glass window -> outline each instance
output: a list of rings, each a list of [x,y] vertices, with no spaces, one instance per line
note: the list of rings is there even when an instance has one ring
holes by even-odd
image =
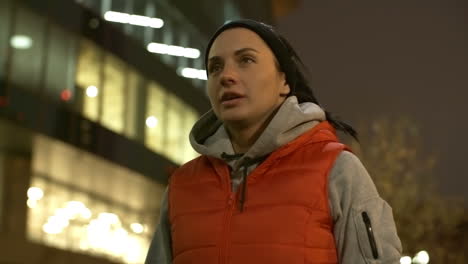
[[[164,150],[164,154],[172,160],[177,163],[182,163],[183,159],[183,151],[184,143],[183,145],[185,131],[184,127],[185,115],[183,108],[184,106],[181,100],[174,95],[170,94],[168,97],[167,111],[168,119],[167,128],[166,147]]]
[[[34,141],[33,152],[33,175],[28,193],[28,215],[27,226],[28,238],[36,242],[68,250],[79,251],[104,257],[116,261],[128,263],[143,263],[146,255],[159,213],[160,199],[165,187],[135,172],[129,170],[58,141],[41,136],[37,136]]]
[[[109,53],[103,51],[90,41],[82,39],[79,50],[76,74],[76,81],[82,100],[82,114],[92,121],[99,122],[107,128],[117,133],[125,135],[131,138],[136,137],[137,99],[142,78],[135,70],[117,57]]]
[[[189,134],[193,126],[198,119],[199,117],[198,113],[193,109],[189,107],[185,107],[186,111],[185,116],[184,133],[182,143],[183,141],[183,150],[182,157],[183,155],[182,163],[184,163],[189,161],[197,157],[199,155],[198,154],[192,147],[189,140]]]
[[[44,47],[44,38],[46,30],[46,26],[45,19],[37,15],[20,5],[18,6],[15,18],[15,30],[10,39],[12,64],[11,65],[11,82],[12,82],[24,88],[38,90],[43,84],[41,81],[41,75],[43,75],[44,59],[45,48]]]
[[[4,210],[3,208],[4,204],[3,197],[5,197],[4,180],[5,176],[4,175],[4,154],[0,149],[0,229],[3,229],[2,224],[3,226],[2,220],[4,219],[3,216]]]
[[[129,67],[128,78],[128,84],[125,88],[124,111],[125,130],[124,132],[127,137],[131,138],[135,138],[137,133],[136,128],[137,130],[137,109],[138,107],[137,102],[138,92],[143,80],[141,76],[133,69]]]
[[[72,100],[75,93],[74,76],[75,76],[76,52],[75,54],[77,40],[75,36],[67,32],[55,25],[51,24],[49,30],[50,30],[48,42],[48,47],[45,72],[45,86],[48,94],[57,100],[61,99],[64,101]]]
[[[10,39],[9,33],[10,29],[11,13],[11,9],[12,9],[10,0],[0,1],[0,80],[4,79],[6,72],[6,68],[5,70],[7,56],[9,47]]]
[[[110,54],[106,54],[104,69],[104,79],[102,93],[103,98],[102,114],[101,122],[106,127],[118,133],[123,133],[124,123],[124,93],[126,77],[126,66],[121,60]]]
[[[147,107],[147,113],[145,119],[146,123],[145,130],[145,143],[148,147],[156,152],[161,153],[165,153],[164,150],[166,135],[166,131],[167,127],[168,119],[166,115],[166,107],[167,103],[166,98],[167,95],[164,89],[158,84],[154,82],[150,82],[148,86]]]
[[[95,44],[88,40],[82,39],[80,43],[78,58],[76,76],[76,82],[83,95],[83,102],[82,111],[84,116],[93,121],[98,121],[99,107],[99,100],[101,95],[102,81],[100,77],[101,76],[102,62],[102,52]]]

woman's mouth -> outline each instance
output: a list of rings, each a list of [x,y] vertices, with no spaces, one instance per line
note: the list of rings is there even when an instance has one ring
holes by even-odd
[[[246,97],[242,95],[237,93],[231,92],[225,92],[222,96],[220,102],[221,100],[221,105],[226,106],[233,106],[237,104],[245,98]]]

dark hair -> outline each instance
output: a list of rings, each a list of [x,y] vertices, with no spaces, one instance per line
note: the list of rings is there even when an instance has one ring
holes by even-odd
[[[306,102],[310,102],[320,105],[306,77],[308,72],[307,68],[303,62],[287,40],[281,35],[277,34],[280,39],[290,55],[295,69],[295,78],[294,88],[291,89],[290,95],[293,95],[297,97],[299,103]],[[325,110],[326,120],[330,122],[334,128],[343,132],[351,136],[358,141],[358,134],[356,130],[350,125],[345,122],[340,120],[328,111]]]
[[[299,103],[306,102],[311,102],[320,105],[306,77],[308,72],[305,65],[287,40],[282,36],[271,26],[264,23],[242,18],[241,20],[230,21],[221,26],[213,35],[208,43],[205,53],[205,69],[208,65],[208,57],[209,51],[213,43],[217,36],[227,29],[240,27],[251,30],[261,37],[270,48],[275,56],[280,71],[285,73],[287,83],[289,84],[291,91],[288,96],[296,96]],[[335,117],[329,112],[325,110],[326,119],[334,128],[348,134],[358,141],[357,134],[353,127]]]

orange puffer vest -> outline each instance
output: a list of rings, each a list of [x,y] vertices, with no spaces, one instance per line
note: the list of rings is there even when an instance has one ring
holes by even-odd
[[[213,264],[217,263],[254,264],[337,263],[337,254],[333,234],[333,224],[328,203],[328,174],[337,156],[346,146],[337,142],[335,131],[328,122],[322,122],[309,131],[275,151],[247,177],[246,199],[243,211],[239,210],[237,201],[239,197],[238,193],[232,193],[231,189],[229,168],[225,162],[217,158],[202,156],[182,166],[171,177],[169,190],[169,214],[171,226],[173,257],[173,263],[178,264],[194,263]]]

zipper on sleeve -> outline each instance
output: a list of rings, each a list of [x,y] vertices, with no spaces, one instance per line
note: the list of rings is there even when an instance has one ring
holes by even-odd
[[[362,212],[362,217],[365,225],[372,252],[374,259],[378,259],[378,252],[376,243],[374,235],[373,230],[370,219],[367,213],[368,212]]]

